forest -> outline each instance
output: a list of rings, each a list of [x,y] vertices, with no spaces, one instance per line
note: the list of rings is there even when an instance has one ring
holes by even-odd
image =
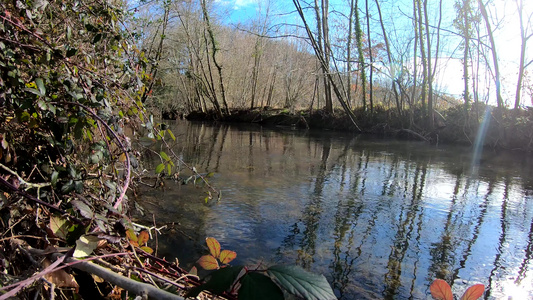
[[[329,127],[335,120],[334,113],[347,120],[337,127],[347,127],[356,132],[398,132],[435,142],[439,140],[457,143],[471,144],[489,106],[497,109],[490,115],[495,120],[489,130],[488,145],[500,148],[530,150],[530,136],[527,124],[532,97],[531,78],[527,68],[533,63],[527,43],[532,34],[531,5],[518,1],[410,1],[395,2],[379,1],[310,2],[296,1],[284,3],[269,1],[254,4],[255,12],[248,18],[231,22],[227,21],[236,9],[218,2],[192,2],[174,3],[168,6],[148,6],[138,9],[138,17],[146,22],[141,31],[146,38],[142,47],[154,52],[161,60],[157,70],[160,81],[153,85],[154,98],[146,105],[170,118],[194,112],[193,119],[252,120],[264,117],[261,112],[270,109],[292,114],[298,111],[296,123],[304,116],[301,126]],[[241,116],[242,110],[251,111],[255,110],[256,114]],[[166,40],[157,39],[164,34]]]
[[[159,258],[152,240],[160,231],[154,216],[153,224],[137,224],[130,215],[143,213],[134,196],[145,179],[155,180],[154,188],[184,169],[192,174],[185,183],[203,184],[206,202],[222,197],[208,181],[209,174],[201,174],[170,147],[177,140],[172,131],[161,121],[164,116],[177,117],[194,113],[218,121],[249,113],[273,113],[286,115],[308,127],[337,124],[354,132],[397,133],[436,143],[440,141],[472,144],[482,124],[487,124],[486,146],[529,152],[533,149],[532,114],[533,81],[528,69],[533,61],[527,42],[533,34],[533,7],[524,1],[468,0],[456,1],[452,7],[444,0],[382,1],[305,1],[255,2],[253,17],[232,22],[233,6],[221,1],[28,0],[0,2],[0,230],[1,298],[73,298],[83,293],[116,299],[133,294],[162,299],[181,299],[196,286],[236,299],[232,285],[242,268],[221,268],[225,287],[202,286],[195,270],[184,270],[176,263]],[[258,285],[270,287],[279,298],[278,285],[301,297],[312,298],[313,288],[301,291],[273,281],[280,274],[304,277],[314,287],[324,284],[325,278],[299,269],[280,267],[261,272],[245,272],[241,290],[251,291]],[[207,240],[212,262],[228,264],[228,252],[223,258],[217,241]],[[513,55],[503,50],[508,26],[519,36]],[[142,155],[148,151],[162,160],[155,170],[145,168]],[[461,92],[455,95],[445,81],[460,78]],[[322,299],[332,299],[328,284]],[[148,149],[157,142],[161,150]],[[444,67],[455,64],[460,67],[449,70]]]

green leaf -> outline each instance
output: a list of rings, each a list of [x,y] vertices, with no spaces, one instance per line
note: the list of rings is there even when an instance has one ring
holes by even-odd
[[[158,174],[162,172],[165,168],[165,164],[163,163],[159,164],[156,168],[155,173]]]
[[[220,295],[231,287],[237,278],[239,274],[243,268],[242,266],[233,266],[220,269],[210,274],[211,278],[204,284],[194,288],[188,291],[185,297],[196,297],[202,290],[207,290],[215,294]]]
[[[161,151],[160,154],[163,159],[167,161],[170,161],[170,158],[169,157],[165,152]]]
[[[171,137],[175,142],[176,138],[170,129],[167,129],[167,131]]]
[[[142,246],[144,247],[140,247],[140,249],[148,253],[148,254],[152,254],[154,251],[153,249],[147,246]]]
[[[51,182],[52,186],[56,186],[58,179],[58,175],[60,174],[56,171],[54,171],[51,176]]]
[[[276,300],[278,299],[283,300],[284,298],[283,292],[281,290],[272,280],[272,279],[262,274],[254,272],[246,274],[240,281],[242,285],[238,293],[238,300]]]
[[[77,258],[89,256],[97,246],[100,239],[96,236],[94,236],[82,235],[76,242],[76,248],[73,254],[73,257]]]
[[[84,217],[90,219],[92,219],[94,215],[94,213],[90,207],[84,202],[80,200],[73,200],[69,202],[71,203],[71,205],[80,211],[80,214]]]
[[[296,296],[307,299],[326,300],[337,299],[325,277],[320,275],[309,272],[298,266],[289,266],[277,265],[269,268],[267,272],[280,286]]]
[[[127,238],[131,241],[129,242],[135,245],[138,246],[138,238],[133,229],[132,230],[131,228],[127,230],[126,233]]]
[[[93,164],[98,164],[104,157],[104,153],[103,155],[102,151],[98,151],[96,152],[90,156],[90,163]],[[79,130],[79,136],[81,137],[82,134],[82,130]]]
[[[70,224],[67,220],[61,217],[57,216],[52,216],[50,219],[50,229],[55,236],[64,240],[67,236]]]
[[[172,168],[171,164],[168,164],[167,167],[167,172],[170,177],[172,174]]]
[[[67,194],[73,191],[75,188],[74,182],[71,180],[68,181],[68,182],[64,184],[61,188],[61,193],[63,194]]]
[[[46,88],[45,88],[43,80],[41,78],[37,78],[35,81],[36,84],[38,88],[41,95],[42,96],[44,96],[46,93]]]

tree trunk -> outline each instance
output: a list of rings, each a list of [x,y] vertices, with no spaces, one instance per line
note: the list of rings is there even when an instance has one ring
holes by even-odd
[[[430,27],[427,10],[427,0],[424,0],[424,16],[426,33],[427,55],[427,71],[428,79],[427,77],[428,93],[428,125],[430,130],[434,130],[434,119],[433,98],[433,75],[432,70],[431,49],[431,42],[430,33],[429,29]]]
[[[491,25],[486,8],[482,0],[478,0],[478,4],[483,18],[487,29],[487,33],[491,44],[491,50],[494,67],[495,78],[497,98],[497,104],[499,108],[504,106],[503,100],[501,96],[501,86],[499,66],[496,47]]]
[[[216,56],[218,49],[216,43],[215,37],[210,22],[206,4],[206,0],[201,0],[201,4],[207,31],[209,35],[212,49],[211,56],[217,70],[219,78],[219,86],[221,94],[222,100],[226,114],[229,115],[229,111],[226,99],[225,88],[223,83],[223,79],[222,68],[218,62]]]
[[[366,77],[365,66],[363,46],[363,34],[360,21],[358,9],[358,0],[355,0],[355,28],[356,40],[358,52],[358,61],[361,80],[362,92],[362,97],[363,111],[366,111]]]
[[[514,108],[517,109],[520,107],[521,97],[521,93],[523,78],[524,73],[526,65],[525,66],[526,47],[528,39],[532,37],[533,33],[528,35],[527,30],[524,26],[523,13],[523,1],[519,0],[517,3],[517,9],[519,16],[520,25],[521,41],[521,45],[520,60],[518,74],[518,80],[516,88],[515,100],[515,104]]]
[[[373,101],[373,64],[372,45],[370,31],[370,20],[369,9],[368,4],[369,0],[365,0],[366,11],[367,31],[367,35],[369,54],[369,61],[370,59],[369,68],[369,93],[370,111],[372,115],[373,113],[374,108]]]
[[[382,31],[385,43],[388,61],[389,68],[389,72],[391,75],[392,87],[395,97],[396,106],[398,111],[398,114],[401,118],[402,114],[402,109],[399,101],[399,97],[398,92],[396,88],[396,83],[393,72],[392,63],[392,57],[391,53],[390,46],[386,30],[384,24],[381,10],[380,5],[378,0],[375,0],[376,5],[378,10],[379,18]]]
[[[420,45],[420,49],[422,58],[423,75],[421,96],[422,108],[422,112],[424,116],[427,116],[426,103],[427,81],[428,77],[427,62],[426,52],[425,47],[426,47],[424,39],[423,27],[424,25],[422,15],[422,9],[421,0],[415,0],[417,4],[418,20],[418,31]]]

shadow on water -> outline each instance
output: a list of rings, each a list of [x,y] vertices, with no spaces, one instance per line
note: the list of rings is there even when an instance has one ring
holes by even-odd
[[[481,283],[487,286],[486,299],[512,298],[525,299],[533,297],[533,205],[531,201],[533,188],[533,162],[527,156],[486,151],[477,155],[476,173],[472,175],[472,149],[457,147],[433,147],[422,143],[380,139],[329,132],[296,131],[288,129],[273,130],[249,126],[215,125],[181,122],[172,126],[178,142],[173,150],[201,172],[217,172],[211,183],[222,190],[223,200],[209,206],[204,204],[205,191],[191,186],[177,186],[168,181],[166,189],[147,192],[143,199],[148,213],[157,215],[158,222],[177,222],[176,232],[160,237],[160,253],[170,258],[178,257],[183,267],[191,267],[196,259],[205,253],[204,241],[206,236],[216,237],[225,249],[235,250],[238,254],[235,264],[274,263],[297,264],[326,276],[340,299],[423,299],[428,297],[430,284],[436,277],[451,282],[455,292],[460,295],[470,284]]]

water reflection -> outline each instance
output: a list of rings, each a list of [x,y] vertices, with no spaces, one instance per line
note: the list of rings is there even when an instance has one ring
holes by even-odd
[[[202,191],[188,186],[171,186],[163,191],[150,192],[158,201],[157,205],[148,206],[149,211],[156,214],[161,222],[180,222],[179,232],[161,242],[161,252],[168,257],[177,256],[183,264],[190,266],[203,253],[205,236],[216,236],[224,248],[238,251],[237,263],[295,263],[326,276],[340,299],[425,299],[429,293],[428,287],[434,278],[441,278],[453,283],[453,289],[459,295],[472,283],[482,283],[488,287],[486,299],[499,299],[508,296],[532,298],[533,216],[531,197],[533,171],[531,158],[484,151],[475,175],[471,175],[471,157],[469,149],[454,147],[437,149],[421,143],[374,139],[331,133],[265,130],[259,127],[197,124],[182,122],[172,128],[179,141],[174,150],[201,172],[217,172],[212,184],[222,189],[223,200],[209,207],[203,204]]]

